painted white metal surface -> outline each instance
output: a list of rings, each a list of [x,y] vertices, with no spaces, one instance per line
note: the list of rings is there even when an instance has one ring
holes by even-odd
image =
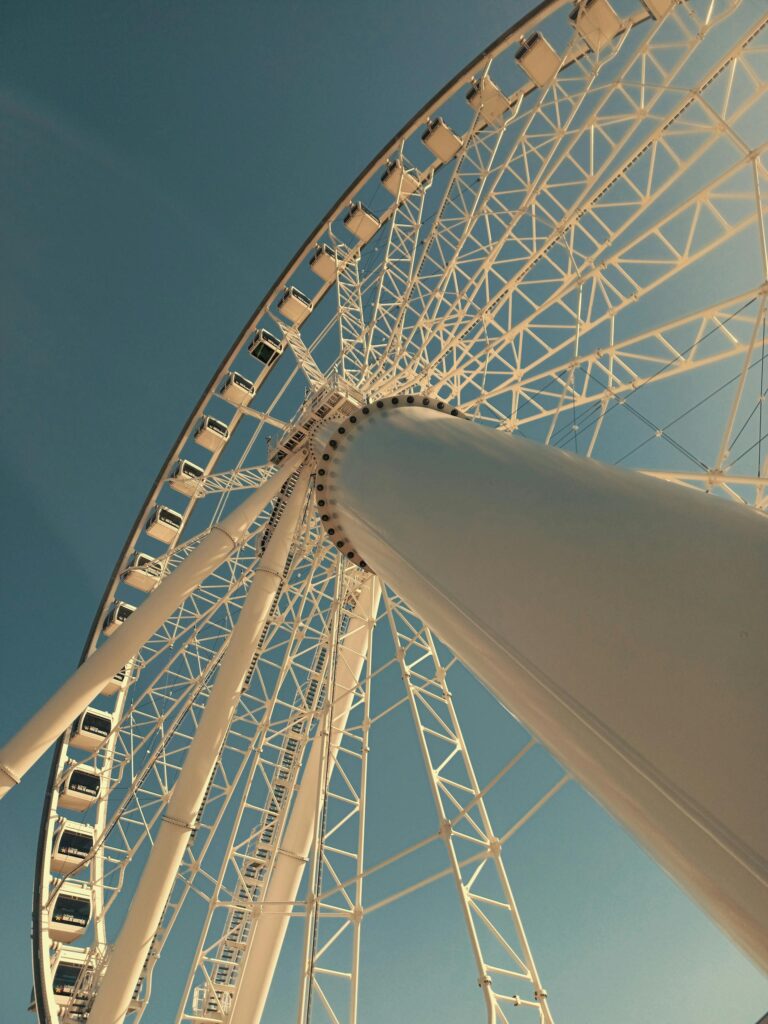
[[[642,463],[665,477],[767,508],[768,460],[744,461],[742,452],[763,433],[753,404],[756,387],[750,368],[760,348],[768,264],[763,227],[766,191],[764,132],[744,146],[744,130],[765,99],[765,46],[757,32],[764,10],[747,13],[737,0],[690,0],[685,4],[645,0],[626,24],[633,29],[590,53],[579,32],[567,31],[564,0],[553,0],[496,43],[415,116],[338,202],[266,296],[207,388],[164,468],[165,480],[173,459],[182,456],[201,415],[207,414],[222,374],[239,367],[250,378],[256,366],[259,410],[234,406],[230,434],[241,416],[254,417],[253,445],[266,424],[284,432],[282,391],[261,388],[275,362],[259,347],[244,355],[268,325],[281,334],[274,346],[313,389],[330,384],[334,367],[320,342],[337,330],[344,383],[373,399],[412,387],[449,397],[473,416],[512,432],[544,419],[554,445],[563,431],[590,426],[573,447],[598,454],[617,417],[605,416],[627,396],[684,374],[674,413],[682,415],[697,380],[738,361],[743,369],[719,455],[696,450],[692,474],[662,450],[673,441],[660,421],[654,442],[662,456]],[[345,209],[354,201],[370,202],[383,227],[370,246],[355,244],[312,297],[315,309],[302,333],[270,320],[275,298],[291,283],[305,287],[299,266],[315,245],[336,238]],[[558,43],[557,78],[540,91],[532,83],[512,95],[513,109],[490,126],[455,101],[473,78],[491,71],[499,82],[509,83],[516,38],[538,27]],[[172,481],[171,488],[191,497],[257,486],[265,469],[236,464],[229,444],[206,461],[204,483]],[[709,279],[706,266],[694,280],[685,272],[699,261],[726,266],[725,246],[738,240],[758,273],[703,299],[697,282]],[[444,169],[419,142],[425,116],[446,116],[466,144]],[[370,186],[396,152],[421,182],[417,193],[371,197]],[[49,1024],[53,1021],[48,932],[43,926],[36,937],[38,1015]],[[123,793],[104,772],[98,814],[109,805],[114,837],[133,816],[120,808]],[[226,843],[204,841],[200,861],[184,863],[185,884],[218,872],[215,855]],[[164,679],[145,663],[136,693],[149,706]],[[654,288],[672,283],[683,302],[679,311],[651,301]],[[180,910],[175,903],[156,934],[152,963],[167,940]],[[545,164],[521,185],[519,166],[528,163],[532,138]],[[154,503],[168,500],[161,479],[146,502],[141,524]],[[120,743],[135,743],[134,719],[119,724]],[[148,782],[137,783],[136,808],[155,797]],[[680,242],[677,227],[684,216],[700,227]],[[148,964],[137,1012],[142,1013],[152,988]],[[335,322],[326,319],[328,286],[336,289]],[[699,171],[709,166],[719,177],[700,186]],[[136,848],[127,839],[119,857],[127,863]],[[156,763],[177,770],[175,758],[161,753]],[[132,897],[134,877],[127,872],[123,900]],[[729,147],[728,168],[712,155]],[[97,927],[100,883],[92,888]],[[167,734],[177,746],[187,742],[181,731]],[[646,8],[663,21],[642,24]],[[65,748],[56,784],[67,776]],[[495,218],[501,231],[476,230]],[[138,528],[125,550],[140,548]],[[359,275],[356,261],[365,252],[365,273]],[[113,580],[101,613],[116,595]],[[51,834],[40,840],[46,862]],[[549,259],[567,247],[568,260]],[[273,644],[268,656],[280,657],[283,649]],[[151,746],[151,724],[140,732]],[[754,437],[741,436],[741,423],[747,424]],[[507,260],[522,245],[522,260]],[[49,893],[44,871],[39,891]],[[117,879],[121,859],[109,868]],[[95,859],[94,878],[104,876]],[[753,180],[744,186],[744,166]]]
[[[330,744],[327,737],[328,715],[324,727],[316,736],[302,777],[261,911],[252,928],[239,977],[239,985],[228,1020],[230,1024],[258,1024],[262,1016],[289,922],[316,829],[322,777],[329,778],[333,771],[349,713],[368,650],[371,622],[375,619],[380,599],[380,587],[372,575],[364,585],[349,627],[340,641],[336,666],[330,728]]]
[[[329,466],[327,500],[334,505],[353,548],[421,615],[498,697],[757,961],[768,965],[768,891],[765,867],[768,833],[765,737],[768,733],[768,702],[765,685],[765,626],[768,621],[768,522],[755,511],[420,408],[394,408],[388,403],[345,433]]]
[[[429,151],[439,160],[444,163],[448,163],[460,150],[462,143],[461,138],[440,117],[429,122],[427,129],[422,135],[422,141]]]
[[[125,1017],[195,824],[210,776],[226,734],[247,671],[271,606],[283,578],[287,557],[306,499],[306,470],[298,481],[277,524],[254,575],[248,594],[224,655],[210,697],[200,720],[124,923],[113,949],[89,1016],[89,1024],[119,1024]]]
[[[252,522],[275,496],[296,467],[295,460],[288,460],[266,483],[211,530],[198,547],[193,550],[179,567],[160,584],[112,637],[94,652],[0,751],[0,800],[49,748],[71,723],[103,689],[105,681],[109,680],[133,658],[140,647],[210,572],[214,570],[239,544]]]

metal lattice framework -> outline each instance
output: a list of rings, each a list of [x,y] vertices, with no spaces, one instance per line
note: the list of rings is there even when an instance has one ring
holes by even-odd
[[[325,421],[342,418],[363,401],[413,391],[453,405],[472,421],[765,510],[768,506],[768,371],[766,367],[768,42],[762,5],[723,0],[591,0],[569,19],[562,0],[552,0],[516,25],[466,68],[386,146],[322,221],[258,307],[191,414],[135,523],[96,616],[85,658],[103,644],[102,622],[117,601],[132,604],[188,558],[242,496],[260,487]],[[129,1004],[127,1015],[134,1022],[155,1002],[161,953],[184,961],[176,1020],[200,1023],[262,1019],[237,1008],[264,1004],[270,992],[271,968],[253,981],[259,945],[279,933],[281,987],[291,955],[298,1021],[355,1022],[358,1018],[366,919],[394,903],[405,918],[416,892],[442,902],[454,885],[469,965],[490,1023],[526,1019],[552,1024],[558,997],[547,997],[510,883],[513,838],[562,788],[568,778],[552,761],[521,812],[493,822],[488,801],[498,785],[511,786],[539,746],[514,724],[515,748],[500,772],[483,779],[474,768],[450,684],[466,671],[397,594],[337,553],[303,484],[291,494],[296,474],[226,559],[191,591],[92,707],[111,716],[106,740],[91,752],[76,745],[76,723],[58,745],[45,806],[38,864],[34,935],[36,1009],[42,1023],[86,1021],[114,960],[114,944],[223,666],[247,594],[289,504],[299,523],[219,749],[213,751],[207,785]],[[370,850],[366,809],[377,741],[391,742],[395,720],[401,740],[418,751],[437,818],[418,841]],[[66,822],[90,826],[93,843],[81,857],[53,864],[50,850]],[[62,933],[56,903],[74,882],[91,903],[87,922]],[[89,769],[101,781],[97,795],[79,809],[65,800],[71,769]],[[150,525],[156,506],[172,510],[166,532]],[[419,859],[443,847],[441,867]]]

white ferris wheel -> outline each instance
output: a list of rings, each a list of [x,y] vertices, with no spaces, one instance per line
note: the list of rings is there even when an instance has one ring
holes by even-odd
[[[765,962],[765,822],[746,812],[760,768],[762,637],[768,617],[760,570],[768,552],[767,166],[768,14],[763,3],[733,0],[545,0],[469,64],[382,149],[307,238],[222,360],[158,474],[109,580],[78,670],[0,754],[4,792],[56,741],[38,852],[33,938],[35,1008],[40,1024],[150,1020],[163,962],[179,963],[176,1022],[257,1024],[279,985],[292,985],[298,1021],[357,1022],[363,957],[376,955],[369,925],[394,907],[404,925],[452,889],[457,935],[477,986],[477,1018],[496,1023],[568,1019],[530,945],[510,879],[510,852],[518,834],[575,778],[597,797],[757,960]],[[435,814],[414,837],[367,799],[386,784],[387,764],[418,756]],[[499,699],[506,745],[492,776],[475,770],[470,750],[485,737],[463,732],[458,692],[477,685],[469,672]],[[435,963],[435,1012],[451,1020]],[[386,856],[371,856],[371,835],[390,838]]]

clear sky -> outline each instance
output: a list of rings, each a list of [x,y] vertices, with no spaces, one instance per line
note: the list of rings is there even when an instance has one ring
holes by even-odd
[[[451,0],[237,2],[0,2],[0,351],[2,355],[2,430],[3,700],[0,740],[10,736],[75,665],[106,578],[157,469],[211,372],[274,277],[330,204],[388,137],[463,64],[523,13],[526,4]],[[573,785],[516,851],[515,879],[541,970],[547,976],[558,1020],[570,1024],[753,1024],[768,1004],[766,980],[616,825]],[[28,936],[37,827],[48,763],[0,805],[3,949],[0,1021],[24,1022],[31,983]],[[403,1020],[430,1022],[429,979],[407,975],[395,986],[385,964],[367,965],[361,1021]],[[406,936],[394,915],[380,926],[393,949],[389,967],[407,966],[409,943],[438,941],[439,920]],[[481,1004],[471,989],[448,1024],[482,1019]],[[467,715],[481,721],[491,705],[456,696]],[[391,786],[407,785],[406,767],[400,765]],[[454,957],[465,957],[458,931]]]

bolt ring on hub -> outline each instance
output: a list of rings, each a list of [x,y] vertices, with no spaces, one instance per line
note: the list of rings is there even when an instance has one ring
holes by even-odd
[[[455,417],[463,416],[457,408],[444,401],[417,394],[403,394],[369,402],[336,425],[331,436],[319,453],[310,445],[316,465],[315,496],[319,514],[326,533],[337,550],[350,561],[369,572],[373,572],[349,540],[338,510],[334,494],[334,481],[337,475],[335,463],[361,426],[383,411],[389,412],[394,407],[428,408],[434,411]]]

